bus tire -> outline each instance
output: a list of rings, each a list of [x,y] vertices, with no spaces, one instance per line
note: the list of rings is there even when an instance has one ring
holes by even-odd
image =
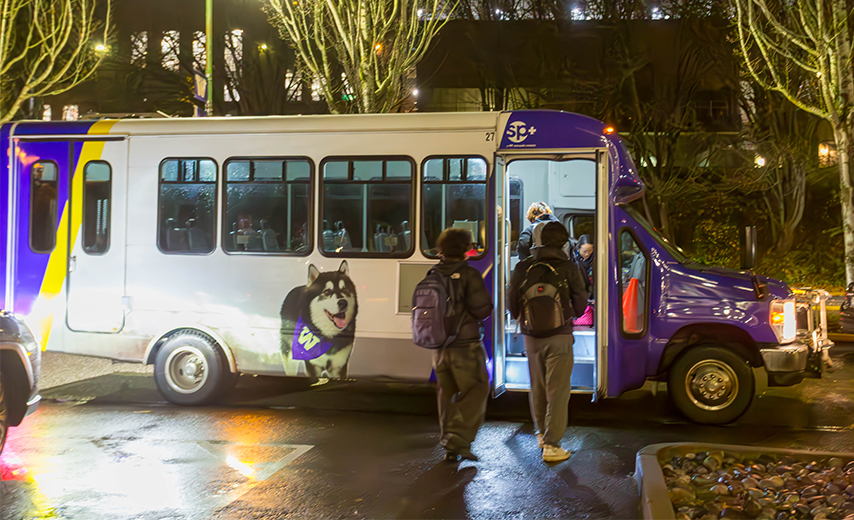
[[[733,421],[746,412],[752,401],[755,390],[755,383],[752,369],[744,358],[729,348],[711,345],[702,345],[688,350],[681,355],[670,368],[668,380],[668,392],[676,407],[691,420],[703,424],[721,424]]]
[[[219,397],[223,392],[232,387],[237,375],[230,373],[225,356],[218,346],[204,334],[192,331],[185,331],[170,337],[156,353],[154,375],[158,389],[165,398],[174,404],[192,406],[207,404]]]

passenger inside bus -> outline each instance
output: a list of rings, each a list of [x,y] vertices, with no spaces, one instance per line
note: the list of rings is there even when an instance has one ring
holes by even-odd
[[[594,295],[593,286],[593,268],[595,257],[594,247],[592,237],[588,234],[582,234],[575,243],[572,251],[572,255],[582,274],[586,281],[585,284],[589,294],[589,299],[593,299]]]

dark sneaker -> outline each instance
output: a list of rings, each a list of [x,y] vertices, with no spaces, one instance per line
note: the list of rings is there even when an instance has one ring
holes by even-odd
[[[469,450],[465,450],[467,451],[460,452],[460,456],[464,459],[476,462],[479,461],[479,458]]]
[[[444,456],[444,460],[448,462],[457,462],[459,461],[459,457],[460,456],[455,453],[449,451],[447,452],[446,452]]]

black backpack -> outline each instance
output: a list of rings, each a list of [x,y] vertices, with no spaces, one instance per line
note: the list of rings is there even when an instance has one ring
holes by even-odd
[[[561,275],[555,267],[544,261],[535,261],[528,268],[524,279],[520,287],[521,325],[523,333],[536,337],[546,337],[556,334],[565,326],[567,321],[564,311],[564,303],[569,304],[569,292],[566,277]]]
[[[458,336],[462,319],[462,313],[458,312],[456,293],[453,280],[459,279],[460,274],[456,272],[447,277],[441,274],[437,267],[433,267],[428,272],[424,279],[417,284],[412,299],[412,324],[413,342],[420,347],[431,349],[443,348],[452,343]]]

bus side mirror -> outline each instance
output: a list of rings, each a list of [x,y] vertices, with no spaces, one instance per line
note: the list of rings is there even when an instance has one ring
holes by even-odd
[[[741,245],[740,249],[741,257],[741,269],[748,270],[755,268],[756,244],[756,231],[755,226],[746,226],[743,233],[740,238]]]

